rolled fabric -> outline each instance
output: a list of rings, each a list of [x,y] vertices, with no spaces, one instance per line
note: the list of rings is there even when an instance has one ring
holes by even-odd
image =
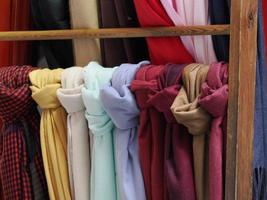
[[[136,72],[141,65],[150,63],[146,61],[137,64],[123,64],[114,71],[112,78],[112,84],[101,89],[100,96],[101,101],[105,110],[110,117],[115,125],[115,139],[114,143],[115,149],[115,154],[117,177],[117,182],[119,195],[119,199],[128,200],[145,200],[146,198],[142,173],[141,171],[138,152],[137,134],[139,119],[139,114],[140,112],[136,104],[135,98],[128,87],[134,79]]]
[[[150,100],[160,89],[157,83],[157,80],[161,72],[164,68],[164,65],[154,66],[156,65],[147,65],[141,67],[136,74],[135,79],[131,85],[131,89],[135,94],[137,103],[140,109],[140,114],[138,134],[138,142],[139,152],[141,167],[144,179],[145,188],[146,192],[146,196],[148,200],[163,200],[165,195],[164,192],[166,186],[164,183],[164,132],[166,128],[166,122],[163,114],[158,111],[150,101]]]
[[[182,73],[185,65],[167,64],[165,68],[161,73],[157,81],[160,88],[159,92],[151,98],[150,103],[152,103],[158,111],[163,113],[167,124],[165,132],[165,150],[164,171],[164,175],[166,183],[166,199],[193,200],[197,199],[196,198],[194,180],[193,162],[192,143],[192,136],[188,134],[184,127],[178,124],[171,111],[170,108],[174,100],[178,94],[180,89],[182,85]]]
[[[32,86],[30,87],[32,91],[32,97],[40,107],[42,109],[41,122],[40,132],[41,140],[41,145],[45,171],[48,187],[49,192],[49,196],[51,200],[56,200],[60,199],[65,200],[71,200],[71,195],[68,176],[67,153],[67,127],[66,123],[67,119],[66,113],[64,109],[61,105],[56,95],[56,91],[61,87],[61,74],[63,71],[63,69],[50,70],[48,69],[44,69],[40,70],[36,70],[30,73],[29,76]]]
[[[200,107],[198,103],[198,99],[201,94],[201,87],[202,83],[206,81],[206,77],[209,69],[208,65],[195,64],[191,64],[186,66],[183,73],[183,86],[174,101],[171,107],[172,112],[178,123],[182,124],[188,129],[188,133],[193,135],[193,155],[194,167],[195,183],[197,198],[199,200],[204,200],[209,199],[208,188],[208,163],[207,165],[208,157],[206,154],[208,145],[207,140],[209,130],[210,122],[210,116],[204,109]]]
[[[12,66],[14,67],[2,68],[0,70],[0,115],[3,120],[3,124],[4,126],[1,132],[0,138],[0,170],[1,184],[3,189],[2,200],[7,200],[12,199],[16,200],[25,199],[29,200],[34,199],[48,199],[48,194],[42,158],[39,137],[39,125],[40,117],[37,110],[36,105],[31,97],[31,93],[29,86],[28,74],[37,68],[35,68],[28,66]],[[31,185],[34,183],[38,184],[38,190],[39,194],[35,193],[36,185]],[[33,174],[33,167],[36,173],[37,174]]]
[[[197,0],[199,1],[189,0],[186,1],[182,0],[160,0],[168,15],[172,21],[176,26],[202,25],[209,25],[208,4],[208,0]],[[181,36],[181,39],[184,45],[193,57],[197,63],[209,64],[213,62],[217,61],[217,59],[214,50],[211,36]]]
[[[86,109],[86,113],[85,115],[87,119],[89,127],[93,136],[92,148],[91,169],[91,183],[90,200],[117,200],[115,167],[114,152],[113,138],[114,134],[114,125],[110,118],[104,110],[102,104],[100,100],[100,89],[106,85],[110,84],[112,77],[115,68],[104,68],[96,62],[90,62],[84,69],[84,80],[85,84],[82,90],[82,96]]]
[[[95,29],[100,27],[99,26],[98,19],[98,15],[97,0],[83,1],[85,0],[70,0],[69,3],[70,10],[71,24],[72,29],[91,28]],[[97,39],[86,39],[82,38],[84,39],[74,39],[73,42],[74,54],[75,64],[79,66],[84,66],[90,61],[96,61],[101,62],[101,57],[99,40]]]
[[[83,67],[72,67],[63,71],[61,77],[61,84],[62,88],[57,89],[57,96],[62,106],[64,107],[68,114],[67,120],[68,142],[68,162],[70,182],[72,193],[72,199],[82,200],[86,200],[90,199],[90,151],[89,134],[87,122],[85,116],[85,107],[83,103],[81,91],[84,83],[83,78]]]
[[[226,138],[226,119],[228,96],[228,65],[224,63],[212,63],[207,75],[207,80],[202,84],[201,95],[198,102],[201,107],[209,113],[212,117],[210,132],[209,143],[209,193],[210,199],[220,200],[224,199],[223,191],[223,187],[224,165],[225,162],[224,157],[224,145],[225,143],[224,138]]]
[[[213,24],[229,24],[230,22],[230,8],[229,1],[227,0],[209,0],[209,7],[210,23]],[[229,35],[214,35],[212,36],[213,44],[217,58],[220,61],[226,61],[226,63],[229,59],[229,53],[230,39]]]
[[[194,60],[190,54],[186,49],[181,41],[179,37],[159,37],[157,38],[147,38],[148,47],[149,51],[150,57],[152,64],[180,63],[192,63]],[[142,27],[166,26],[174,26],[174,25],[170,18],[169,18],[161,4],[160,0],[134,0],[135,6],[137,13],[139,21]]]

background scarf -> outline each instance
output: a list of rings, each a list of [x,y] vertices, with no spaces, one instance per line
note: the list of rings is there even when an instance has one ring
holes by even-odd
[[[164,182],[164,131],[166,127],[166,123],[164,117],[162,113],[158,112],[154,106],[154,102],[149,102],[153,97],[160,89],[157,83],[157,79],[159,75],[164,68],[163,64],[159,66],[151,65],[147,65],[141,67],[136,74],[135,79],[131,85],[131,89],[134,93],[136,97],[137,103],[140,109],[140,117],[139,121],[140,125],[138,131],[138,139],[139,151],[141,167],[144,179],[145,188],[147,197],[148,200],[163,200],[165,195],[164,192],[165,187]]]
[[[165,151],[164,170],[164,174],[166,185],[166,199],[191,200],[195,200],[196,198],[194,180],[193,164],[192,147],[192,136],[187,133],[184,127],[178,124],[175,119],[170,109],[171,106],[179,91],[181,87],[182,81],[182,73],[185,65],[168,64],[165,68],[161,73],[157,81],[159,86],[160,90],[150,101],[154,103],[155,107],[159,111],[163,113],[167,124],[165,132]]]
[[[79,67],[72,67],[64,70],[61,76],[61,82],[62,88],[57,90],[57,95],[59,100],[61,104],[66,110],[68,114],[67,122],[68,140],[68,162],[70,182],[71,187],[72,191],[72,198],[79,200],[86,200],[90,199],[90,144],[88,127],[87,122],[85,116],[85,107],[82,100],[82,96],[81,91],[84,83],[83,78],[83,68]]]
[[[69,184],[68,172],[67,159],[67,129],[66,122],[67,117],[65,111],[61,105],[56,95],[56,91],[60,88],[61,84],[61,77],[62,69],[51,70],[47,69],[41,70],[36,70],[30,73],[29,75],[32,86],[30,87],[32,91],[32,97],[37,103],[43,111],[42,110],[40,131],[41,139],[41,145],[48,188],[49,192],[49,196],[51,200],[56,200],[60,199],[65,200],[70,200],[71,196]]]
[[[89,127],[93,136],[92,153],[91,164],[92,162],[91,177],[91,200],[117,200],[116,183],[115,167],[114,152],[113,135],[114,129],[114,125],[110,118],[104,110],[100,101],[100,89],[106,85],[110,83],[113,73],[116,68],[104,68],[95,62],[90,62],[84,69],[84,80],[85,84],[82,90],[82,95],[83,99],[86,109],[86,117],[88,121]]]
[[[193,62],[193,58],[187,51],[181,42],[180,38],[174,37],[160,37],[156,38],[147,38],[148,47],[149,51],[150,57],[152,64],[180,63],[189,63]],[[174,25],[171,20],[166,13],[159,0],[134,0],[135,6],[139,21],[142,27],[165,26],[172,26]]]
[[[224,180],[224,165],[225,161],[224,157],[226,141],[226,123],[227,119],[226,119],[228,96],[228,65],[224,63],[212,63],[210,67],[209,71],[207,75],[207,80],[202,85],[201,95],[198,102],[202,108],[208,112],[212,117],[210,132],[209,145],[209,193],[210,199],[220,200],[224,199]]]
[[[2,117],[4,124],[3,130],[0,136],[0,172],[1,182],[3,189],[3,194],[2,199],[7,200],[11,199],[17,200],[26,199],[24,200],[39,199],[47,199],[48,197],[47,189],[41,153],[39,138],[39,122],[40,118],[35,104],[31,97],[31,92],[29,88],[29,84],[28,75],[31,71],[37,69],[28,66],[14,67],[0,69],[0,116]]]
[[[209,124],[210,118],[207,112],[202,109],[198,104],[198,99],[201,93],[201,85],[206,79],[207,74],[209,69],[208,65],[195,64],[191,64],[186,66],[183,73],[183,86],[180,91],[172,105],[171,109],[178,123],[182,124],[188,129],[188,133],[193,135],[193,148],[194,170],[195,182],[197,197],[198,200],[204,200],[208,199],[208,179],[207,175],[208,169],[208,165],[206,162],[208,161],[207,150],[207,135],[209,128]]]
[[[161,2],[166,11],[168,15],[176,26],[200,25],[209,25],[208,5],[208,1],[206,0],[161,0]],[[181,40],[188,51],[193,57],[197,63],[209,64],[213,62],[217,61],[217,59],[213,47],[211,36],[181,36]]]
[[[145,61],[138,64],[123,64],[118,68],[113,73],[111,86],[107,86],[100,91],[100,95],[101,101],[105,110],[111,118],[115,126],[115,139],[114,143],[117,175],[119,198],[125,200],[145,200],[146,198],[142,174],[140,166],[138,151],[137,133],[137,129],[139,121],[139,114],[140,112],[137,106],[133,95],[128,87],[134,79],[136,72],[142,64],[148,64],[150,63]]]

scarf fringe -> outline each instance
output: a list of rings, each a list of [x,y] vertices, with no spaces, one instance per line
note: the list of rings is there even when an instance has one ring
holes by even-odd
[[[267,189],[266,184],[267,172],[265,168],[261,167],[257,168],[255,168],[253,172],[253,200],[267,200]]]

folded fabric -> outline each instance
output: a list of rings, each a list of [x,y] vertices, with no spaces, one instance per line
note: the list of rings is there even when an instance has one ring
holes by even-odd
[[[201,107],[209,113],[212,117],[210,132],[209,143],[209,195],[210,199],[220,200],[224,199],[223,190],[224,165],[225,161],[224,156],[225,152],[225,148],[226,130],[226,119],[228,96],[228,65],[224,63],[215,63],[210,65],[210,68],[207,75],[207,80],[202,85],[201,95],[198,102]]]
[[[115,68],[104,68],[96,62],[90,62],[84,69],[84,80],[85,84],[82,90],[82,96],[86,109],[86,117],[88,121],[89,128],[93,136],[92,148],[91,169],[91,183],[90,200],[117,200],[116,183],[115,167],[114,152],[113,135],[114,129],[114,125],[110,118],[104,110],[101,103],[100,98],[100,89],[106,85],[110,84],[112,77]]]
[[[209,12],[210,20],[211,24],[229,24],[230,22],[230,8],[229,1],[225,0],[209,0],[208,5],[209,3]],[[229,59],[229,42],[230,38],[229,35],[214,35],[212,36],[213,44],[217,58],[220,61],[228,61]]]
[[[181,42],[180,38],[174,37],[160,37],[158,38],[147,38],[148,47],[151,61],[153,64],[180,63],[192,63],[193,59]],[[172,26],[174,25],[170,18],[169,18],[161,4],[160,0],[134,0],[135,6],[139,21],[142,27],[165,26]]]
[[[71,196],[68,173],[67,156],[67,127],[66,123],[67,119],[66,113],[64,109],[61,105],[56,95],[56,91],[61,87],[61,77],[62,69],[51,70],[47,69],[41,70],[36,70],[30,73],[29,76],[32,86],[30,87],[32,91],[32,97],[40,107],[42,109],[40,133],[41,139],[41,145],[45,171],[48,187],[49,192],[49,196],[51,200],[56,200],[60,199],[65,200],[70,200]]]
[[[99,28],[98,17],[97,0],[83,1],[85,0],[70,0],[69,3],[70,10],[71,24],[72,29],[91,28],[95,28],[93,29]],[[100,62],[101,62],[100,46],[99,41],[98,39],[86,39],[82,38],[84,39],[74,39],[73,42],[73,48],[74,54],[75,64],[79,66],[85,66],[89,61],[93,61],[94,60]]]
[[[186,66],[183,73],[183,86],[180,91],[173,103],[171,109],[178,123],[179,123],[187,127],[189,133],[193,135],[193,148],[194,170],[195,182],[197,198],[199,200],[204,200],[209,199],[208,190],[208,179],[207,175],[208,169],[207,160],[208,162],[208,156],[206,156],[207,148],[207,138],[209,129],[210,121],[210,117],[208,113],[200,107],[198,103],[198,99],[201,94],[201,86],[203,82],[205,82],[209,67],[208,65],[196,64],[191,64]]]
[[[177,123],[170,109],[171,106],[179,91],[181,87],[182,81],[182,73],[185,65],[168,64],[165,68],[161,73],[157,81],[159,86],[160,90],[157,94],[152,97],[150,101],[155,107],[158,111],[163,113],[167,124],[165,132],[165,148],[164,171],[164,175],[166,184],[165,199],[196,200],[194,181],[192,145],[192,136],[188,134],[184,127],[183,127]]]
[[[136,74],[135,79],[131,85],[131,89],[135,94],[137,103],[140,109],[140,114],[138,134],[138,138],[139,152],[141,167],[144,179],[145,188],[146,192],[146,196],[148,200],[161,200],[165,199],[164,191],[166,187],[164,183],[164,132],[166,128],[166,124],[163,113],[158,112],[154,106],[154,102],[150,102],[150,101],[160,88],[158,87],[157,80],[159,77],[159,75],[164,68],[164,65],[154,66],[156,65],[147,65],[141,67]]]
[[[200,0],[196,1],[192,0],[160,0],[168,15],[172,21],[176,26],[202,25],[209,25],[208,4],[208,0]],[[213,47],[212,40],[211,36],[181,36],[181,40],[186,48],[193,57],[197,63],[209,64],[213,62],[217,61],[217,59]]]
[[[62,88],[57,89],[57,96],[62,106],[64,107],[68,114],[67,120],[68,142],[68,163],[70,183],[72,192],[72,199],[82,200],[86,200],[90,199],[90,144],[88,127],[87,122],[85,116],[85,107],[82,100],[82,95],[81,91],[84,83],[83,78],[83,67],[72,67],[63,71],[61,77],[61,84]]]
[[[0,169],[1,185],[3,188],[3,193],[1,199],[6,200],[12,199],[16,200],[25,199],[30,200],[39,198],[44,199],[48,199],[48,194],[45,177],[39,139],[39,124],[40,118],[35,104],[31,97],[31,92],[29,88],[29,84],[28,76],[30,72],[37,69],[29,66],[14,67],[4,68],[0,68],[0,115],[3,120],[4,126],[1,133],[0,146]],[[34,167],[36,174],[33,174],[32,167]],[[32,187],[34,183],[38,184]]]
[[[139,67],[144,64],[148,64],[150,63],[145,61],[137,64],[123,64],[113,72],[111,85],[103,88],[100,92],[100,98],[105,110],[112,120],[115,125],[115,139],[114,143],[117,177],[117,182],[119,195],[119,199],[128,200],[145,200],[146,198],[142,174],[140,166],[138,151],[137,133],[139,120],[139,114],[140,112],[136,104],[135,98],[128,87],[132,82]]]
[[[134,63],[139,62],[147,58],[147,49],[146,44],[144,38],[132,38],[128,39],[101,39],[101,50],[103,62],[103,65],[108,66],[116,66],[122,63]],[[98,0],[99,10],[99,20],[101,28],[108,28],[131,27],[139,27],[139,25],[134,6],[133,0],[126,0],[128,1],[120,0]]]

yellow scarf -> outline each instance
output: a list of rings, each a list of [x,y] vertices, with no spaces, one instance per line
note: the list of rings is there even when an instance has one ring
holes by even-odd
[[[71,198],[69,182],[67,162],[67,142],[66,115],[65,111],[57,98],[56,93],[57,89],[61,87],[61,74],[63,71],[63,69],[50,70],[48,69],[43,69],[41,70],[36,70],[30,73],[29,75],[32,86],[30,87],[32,91],[32,97],[43,110],[41,117],[40,135],[42,152],[44,164],[50,199],[53,200],[70,200]]]

